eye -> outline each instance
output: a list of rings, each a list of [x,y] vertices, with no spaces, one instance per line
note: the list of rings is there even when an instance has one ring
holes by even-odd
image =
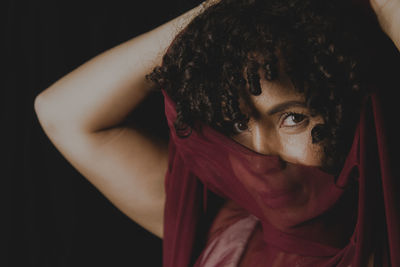
[[[248,128],[247,122],[245,121],[238,121],[240,122],[235,122],[233,125],[234,132],[238,134],[243,132],[247,130]]]
[[[281,127],[295,127],[305,122],[308,117],[306,115],[298,113],[296,113],[290,112],[292,113],[287,113],[283,115],[283,118],[281,123]]]

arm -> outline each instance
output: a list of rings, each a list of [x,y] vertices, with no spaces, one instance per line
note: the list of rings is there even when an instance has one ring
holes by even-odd
[[[120,126],[123,121],[148,94],[153,85],[145,80],[145,76],[157,65],[161,64],[162,56],[179,30],[185,27],[204,7],[198,6],[178,17],[148,32],[131,39],[95,57],[54,83],[36,97],[34,107],[40,123],[47,136],[64,157],[120,210],[133,220],[157,236],[162,237],[165,195],[164,190],[164,178],[167,168],[168,157],[166,144],[152,138],[134,127]]]
[[[155,66],[161,64],[162,57],[171,42],[180,29],[184,27],[199,11],[200,7],[196,7],[181,16],[146,33],[142,34],[98,55],[60,79],[37,96],[35,106],[39,111],[44,110],[39,115],[43,121],[58,121],[69,122],[69,127],[75,127],[88,132],[100,131],[118,124],[144,99],[153,85],[144,78]]]
[[[400,50],[400,0],[369,0],[372,7],[374,11],[377,16],[379,23],[382,29],[389,37],[394,43],[398,50]]]

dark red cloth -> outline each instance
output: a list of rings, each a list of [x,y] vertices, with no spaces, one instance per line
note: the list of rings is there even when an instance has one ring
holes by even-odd
[[[164,267],[208,266],[249,266],[253,267],[268,266],[280,267],[323,266],[363,267],[367,266],[400,267],[400,190],[390,169],[381,103],[378,95],[374,92],[366,98],[354,137],[352,146],[340,175],[336,178],[316,168],[283,162],[276,156],[263,155],[251,150],[205,125],[198,123],[188,138],[179,138],[174,130],[173,123],[176,116],[175,105],[163,89],[166,116],[170,127],[169,166],[166,176],[166,200],[164,221],[163,262]],[[208,207],[217,204],[206,199],[212,194],[227,200],[216,217],[206,220]],[[201,236],[200,229],[208,228],[208,235]],[[367,10],[372,17],[371,8]],[[212,226],[207,228],[212,219]]]
[[[394,180],[389,170],[381,110],[377,95],[373,94],[366,100],[354,138],[353,144],[342,171],[337,180],[332,176],[314,167],[281,162],[278,157],[260,154],[249,149],[205,125],[194,129],[188,138],[178,138],[172,124],[176,115],[174,103],[163,90],[165,105],[165,111],[170,129],[169,166],[166,178],[166,198],[164,229],[164,266],[172,267],[189,266],[192,257],[199,254],[194,249],[195,235],[204,212],[202,208],[203,198],[203,185],[214,193],[231,201],[238,211],[235,223],[231,223],[210,238],[195,266],[239,266],[240,261],[252,259],[251,266],[290,266],[367,266],[368,261],[375,261],[377,266],[400,266],[399,197],[396,190]],[[215,240],[223,245],[216,245]]]

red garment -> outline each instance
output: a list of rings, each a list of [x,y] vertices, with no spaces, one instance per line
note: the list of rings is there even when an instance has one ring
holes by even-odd
[[[175,105],[163,89],[166,115],[170,129],[169,166],[166,176],[166,200],[164,220],[163,267],[243,266],[248,267],[272,266],[277,267],[327,266],[360,267],[400,267],[400,189],[389,169],[387,146],[379,97],[374,93],[368,96],[364,104],[351,148],[338,179],[316,168],[283,162],[276,156],[263,155],[251,150],[205,125],[198,123],[188,138],[178,138],[173,126],[176,115]],[[216,199],[227,199],[216,217],[210,215],[209,208],[217,205]],[[365,11],[373,15],[370,9]]]
[[[178,138],[172,124],[176,115],[174,104],[164,90],[165,111],[170,129],[169,168],[166,177],[166,200],[164,224],[164,266],[171,267],[191,266],[196,258],[195,266],[343,266],[361,267],[367,266],[368,261],[375,262],[375,266],[400,266],[400,210],[394,180],[389,171],[381,110],[376,93],[369,96],[364,106],[351,150],[347,158],[343,169],[336,182],[333,176],[323,172],[317,168],[289,163],[283,164],[278,157],[260,154],[251,150],[216,131],[207,125],[194,129],[188,138]],[[196,230],[204,227],[203,187],[229,201],[214,222],[207,245],[200,256],[195,247]],[[227,218],[219,219],[224,212]]]

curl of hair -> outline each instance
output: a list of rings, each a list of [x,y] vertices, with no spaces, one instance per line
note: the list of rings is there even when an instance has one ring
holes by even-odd
[[[324,148],[324,168],[333,174],[340,170],[352,141],[354,130],[359,118],[359,112],[363,97],[368,91],[368,85],[379,80],[379,58],[373,56],[376,49],[376,43],[371,42],[371,36],[381,35],[376,23],[365,15],[359,7],[350,5],[349,1],[307,0],[222,0],[196,17],[176,37],[163,58],[162,66],[157,66],[146,78],[155,82],[169,94],[176,104],[177,116],[175,123],[177,129],[192,128],[196,120],[200,121],[227,135],[234,135],[234,123],[245,120],[248,116],[239,109],[239,97],[241,92],[248,89],[253,96],[261,93],[260,78],[270,81],[279,79],[279,65],[290,78],[296,90],[305,95],[307,105],[314,115],[321,115],[325,123],[316,126],[311,132],[313,142],[320,142]],[[265,77],[260,77],[260,68]]]

